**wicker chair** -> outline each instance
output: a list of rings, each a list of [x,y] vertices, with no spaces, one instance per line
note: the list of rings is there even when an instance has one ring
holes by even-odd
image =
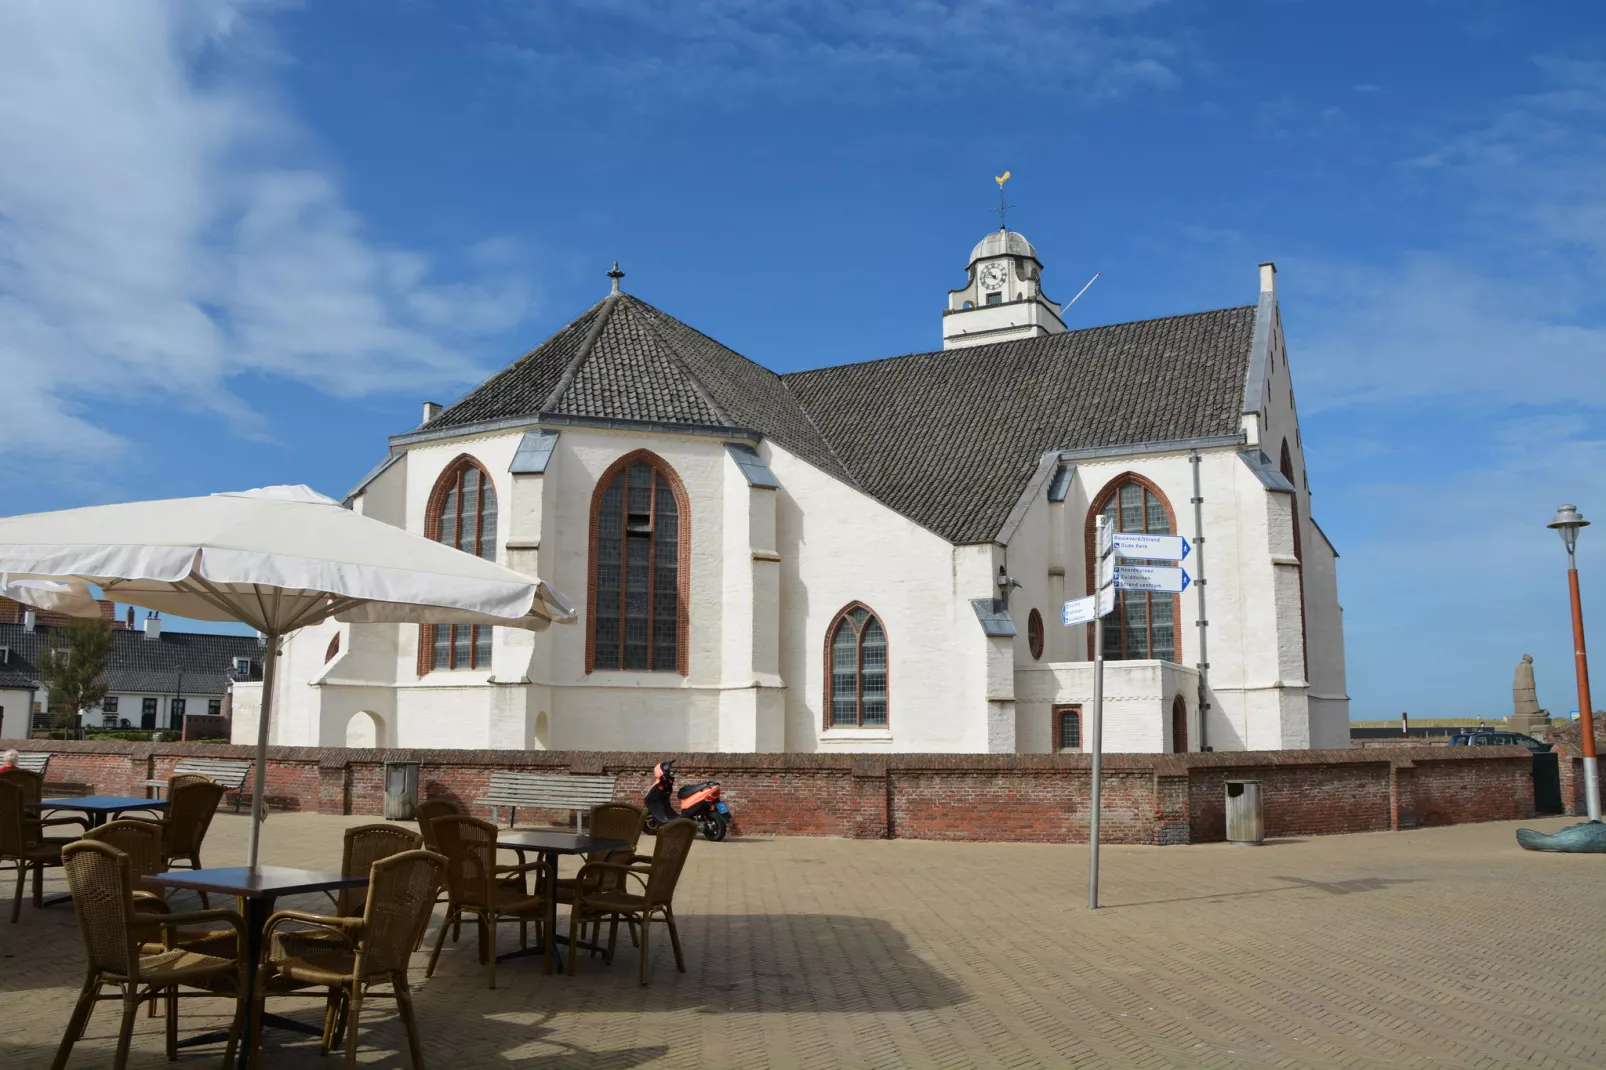
[[[258,1064],[260,1023],[265,999],[268,994],[288,994],[311,986],[329,989],[322,1050],[326,1055],[341,1033],[345,1032],[345,1067],[355,1068],[359,1014],[365,997],[395,997],[405,1027],[412,1066],[423,1068],[421,1045],[407,978],[410,955],[420,932],[427,924],[436,896],[447,873],[447,859],[433,852],[409,850],[374,861],[361,910],[357,916],[326,916],[297,911],[278,911],[267,922],[264,939],[265,955],[258,974],[257,996],[251,1013],[250,1048],[252,1068]],[[275,930],[288,921],[314,928],[280,932]],[[390,984],[391,992],[370,991],[375,984]]]
[[[415,816],[426,850],[439,852],[439,847],[430,824],[434,819],[463,813],[462,809],[455,803],[449,800],[436,798],[423,800],[415,806]]]
[[[527,892],[521,884],[525,873],[546,869],[541,861],[513,866],[496,864],[497,826],[464,814],[435,818],[431,823],[447,862],[448,911],[440,926],[425,976],[432,977],[448,926],[460,921],[464,912],[476,914],[479,923],[478,944],[480,961],[488,966],[488,987],[495,988],[496,964],[496,926],[503,922],[519,921],[523,935],[529,922],[538,922],[545,947],[545,965],[548,973],[552,966],[552,934],[545,932],[546,900],[543,894]]]
[[[374,863],[396,854],[422,849],[423,840],[420,835],[397,824],[377,823],[347,829],[344,835],[342,873],[347,876],[364,875],[369,873]],[[339,889],[335,900],[336,914],[342,917],[359,916],[364,909],[367,893],[364,887]]]
[[[177,1058],[177,997],[225,996],[237,1002],[224,1062],[231,1063],[245,1018],[246,964],[235,957],[216,956],[182,948],[167,949],[151,954],[141,953],[138,932],[147,919],[135,913],[134,878],[128,855],[106,843],[85,839],[64,847],[62,855],[86,950],[89,972],[53,1063],[53,1070],[64,1069],[75,1041],[82,1035],[97,1000],[122,999],[122,1017],[113,1068],[126,1068],[134,1020],[145,986],[167,998],[166,1048],[169,1061]],[[235,911],[214,909],[161,916],[160,925],[168,927],[207,921],[228,921],[242,947],[246,921]],[[104,985],[117,985],[118,994],[101,995]],[[196,992],[179,992],[180,986],[201,989]]]
[[[112,846],[126,855],[135,885],[133,910],[140,915],[170,913],[164,898],[158,893],[140,889],[140,879],[163,871],[162,841],[164,832],[158,822],[135,819],[120,819],[86,831],[83,838]],[[153,953],[164,948],[152,942],[152,937],[159,941],[162,934],[160,924],[153,919],[137,927],[143,953]]]
[[[640,929],[640,984],[648,984],[650,971],[649,921],[654,914],[661,914],[667,925],[678,971],[686,972],[672,907],[673,894],[698,829],[696,823],[684,818],[673,820],[660,827],[651,861],[645,865],[611,862],[591,862],[583,865],[577,879],[578,891],[570,917],[570,937],[572,949],[580,926],[587,920],[611,919],[607,958],[611,962],[620,919]],[[640,895],[626,890],[623,879],[632,875],[644,884]],[[571,953],[568,958],[568,973],[574,974],[578,955]],[[612,874],[617,877],[618,884],[603,883],[601,877]]]
[[[39,827],[28,821],[25,811],[26,798],[23,787],[12,779],[0,779],[0,862],[10,861],[14,864],[17,876],[11,921],[18,922],[27,874],[33,872],[33,901],[36,908],[43,907],[43,870],[48,867],[59,867],[62,863],[62,849],[71,840],[38,836]]]
[[[645,812],[643,808],[624,803],[605,803],[591,809],[587,825],[591,835],[599,839],[627,840],[629,847],[588,853],[585,857],[585,862],[607,862],[626,863],[649,860],[636,856],[636,851],[644,826]],[[557,881],[557,903],[570,906],[574,903],[577,880],[564,878]],[[623,874],[611,871],[595,873],[591,890],[604,886],[623,887]],[[600,936],[600,922],[596,922],[598,930]],[[635,936],[633,927],[631,931],[633,941]]]
[[[204,869],[200,856],[200,850],[219,804],[226,792],[225,787],[210,779],[187,775],[170,779],[169,808],[160,824],[163,830],[163,868],[171,870],[181,861],[192,869]],[[209,905],[206,893],[201,893],[202,905]]]
[[[43,799],[44,776],[40,773],[18,767],[9,767],[0,771],[0,782],[14,783],[23,790],[25,802],[38,803]],[[88,819],[82,816],[66,816],[46,819],[34,814],[25,814],[25,822],[31,827],[33,839],[42,838],[44,828],[69,824],[74,824],[82,828],[88,828]]]

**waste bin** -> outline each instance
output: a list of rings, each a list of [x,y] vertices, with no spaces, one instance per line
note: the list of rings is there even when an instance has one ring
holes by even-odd
[[[1229,843],[1240,845],[1260,845],[1264,838],[1264,822],[1261,783],[1255,780],[1227,780],[1226,784],[1226,838]]]
[[[386,762],[385,768],[383,816],[388,820],[413,820],[418,799],[420,762]]]

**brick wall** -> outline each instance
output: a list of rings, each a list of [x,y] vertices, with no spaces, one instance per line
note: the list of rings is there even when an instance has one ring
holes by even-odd
[[[1253,778],[1262,784],[1268,837],[1301,836],[1519,818],[1532,815],[1531,758],[1522,747],[1453,748],[1425,746],[1368,750],[1115,754],[1104,757],[1102,831],[1106,843],[1164,844],[1219,841],[1225,837],[1224,781]],[[939,755],[683,754],[675,757],[681,785],[712,778],[721,781],[740,833],[929,839],[1086,842],[1091,782],[1087,755]],[[616,775],[616,798],[640,802],[660,754],[614,752],[421,751],[274,747],[269,752],[266,792],[271,809],[377,815],[382,812],[385,761],[419,761],[421,795],[455,800],[485,818],[490,808],[472,806],[496,771]],[[210,744],[49,741],[19,741],[0,745],[53,753],[46,784],[51,793],[144,794],[145,779],[164,779],[183,756],[250,759],[252,748]],[[570,814],[519,811],[520,824],[568,823]],[[1571,764],[1563,761],[1564,793],[1573,800]]]

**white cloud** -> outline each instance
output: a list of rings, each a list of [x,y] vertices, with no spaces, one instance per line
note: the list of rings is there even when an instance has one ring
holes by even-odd
[[[272,91],[271,38],[260,22],[267,5],[244,0],[119,0],[115,3],[21,0],[0,6],[0,220],[0,380],[5,383],[0,448],[68,458],[99,454],[117,441],[92,415],[98,399],[154,401],[222,414],[249,431],[257,417],[231,391],[230,378],[250,372],[280,375],[343,395],[473,380],[477,371],[453,344],[469,333],[506,328],[523,315],[528,295],[506,261],[470,256],[483,280],[434,284],[429,260],[416,253],[387,249],[368,236],[296,119]]]
[[[1021,91],[1041,92],[1073,84],[1099,97],[1176,85],[1177,42],[1126,25],[1166,0],[1060,0],[1029,4],[1011,0],[661,0],[647,4],[626,0],[510,0],[495,51],[539,76],[561,82],[567,90],[603,84],[612,92],[626,91],[637,103],[690,97],[738,101],[751,92],[784,89],[789,98],[849,96],[864,101],[956,90],[995,94],[1002,109]],[[578,37],[594,46],[582,58],[561,42]]]
[[[1546,59],[1536,63],[1545,89],[1509,98],[1479,122],[1432,139],[1401,161],[1392,178],[1397,197],[1416,200],[1435,220],[1440,240],[1432,247],[1417,246],[1381,263],[1284,258],[1291,278],[1298,277],[1306,373],[1300,384],[1325,407],[1459,397],[1474,404],[1574,402],[1606,406],[1606,201],[1606,64]]]
[[[1391,716],[1403,709],[1434,716],[1503,716],[1508,708],[1511,670],[1523,652],[1535,655],[1542,704],[1562,713],[1574,707],[1565,554],[1559,537],[1544,527],[1560,502],[1574,502],[1597,521],[1606,520],[1606,434],[1581,416],[1549,415],[1496,422],[1483,431],[1451,437],[1446,446],[1487,455],[1455,472],[1403,461],[1391,481],[1356,485],[1322,499],[1369,527],[1368,537],[1345,548],[1340,577],[1351,672],[1350,686],[1356,716]],[[1579,565],[1587,604],[1599,619],[1606,581],[1606,527],[1595,526],[1579,539]]]

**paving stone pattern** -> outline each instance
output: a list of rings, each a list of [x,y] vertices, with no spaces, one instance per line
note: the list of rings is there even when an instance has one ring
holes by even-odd
[[[635,1067],[1598,1067],[1606,1065],[1606,941],[1595,905],[1606,882],[1606,857],[1534,855],[1516,849],[1513,822],[1285,841],[1262,846],[1106,847],[1102,911],[1085,910],[1085,846],[756,837],[695,845],[677,898],[689,973],[676,974],[665,933],[656,933],[651,987],[636,985],[637,954],[625,941],[613,966],[583,959],[576,979],[541,974],[539,958],[504,963],[490,992],[469,940],[447,947],[435,979],[422,979],[424,956],[415,958],[418,1008],[430,1066],[622,1070]],[[48,1067],[82,977],[82,951],[71,907],[25,907],[20,925],[0,924],[0,1067]],[[373,820],[293,813],[267,822],[264,858],[285,864],[337,866],[343,828]],[[386,1000],[365,1009],[361,1066],[406,1067],[401,1029]],[[109,1003],[99,1008],[69,1065],[78,1069],[110,1066],[116,1015]],[[263,1067],[335,1067],[298,1036],[269,1032]],[[246,820],[222,813],[213,826],[205,859],[216,866],[241,861]],[[140,1015],[131,1067],[164,1067],[160,1020]],[[227,1003],[197,1000],[184,1005],[182,1033],[219,1025]],[[319,1022],[320,1001],[278,1000],[277,1008]],[[186,1051],[180,1065],[217,1065],[217,1047]],[[322,896],[280,904],[323,910]],[[1570,819],[1545,819],[1528,823],[1551,832]],[[517,927],[505,927],[501,947],[514,947]]]

